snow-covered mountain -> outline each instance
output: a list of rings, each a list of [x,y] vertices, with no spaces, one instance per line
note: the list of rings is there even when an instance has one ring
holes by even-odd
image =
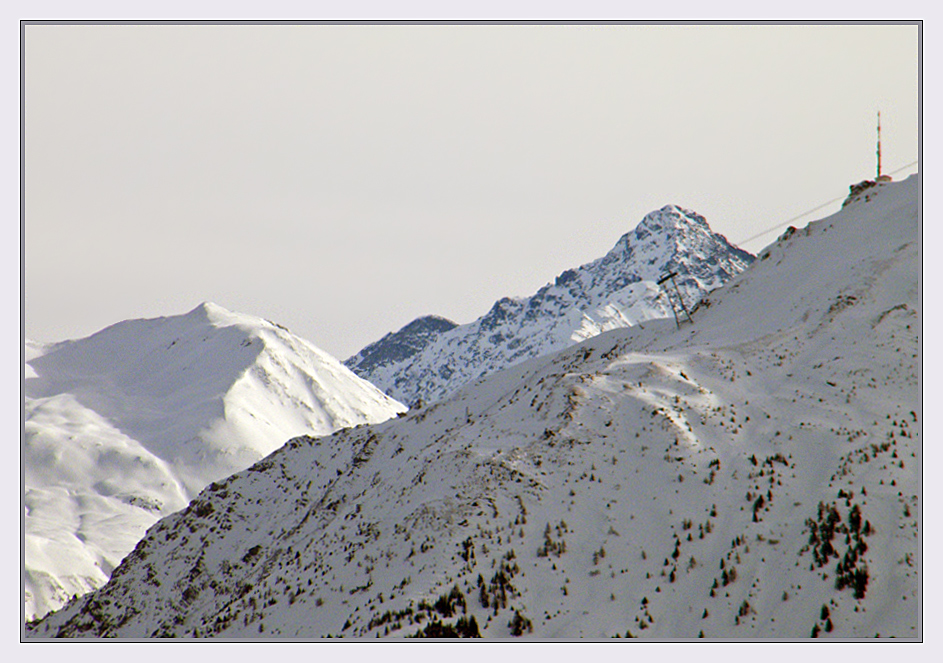
[[[798,231],[790,229],[743,273],[704,302],[694,324],[676,330],[672,319],[609,331],[575,346],[490,375],[441,401],[385,423],[343,430],[329,437],[294,439],[247,470],[210,485],[187,508],[155,524],[102,588],[26,629],[29,637],[351,637],[456,636],[560,638],[920,637],[921,507],[919,344],[920,329],[917,176],[881,186],[864,201]]]
[[[26,525],[25,598],[28,619],[63,605],[69,597],[102,586],[114,568],[156,520],[182,508],[209,483],[248,467],[298,434],[325,435],[343,427],[383,421],[406,409],[349,371],[334,358],[273,323],[205,303],[185,315],[117,323],[87,338],[46,345],[27,342],[24,448]]]
[[[463,384],[525,360],[565,348],[607,330],[634,325],[645,320],[673,316],[670,302],[656,282],[663,276],[676,271],[676,282],[686,306],[692,309],[705,295],[748,267],[754,256],[730,244],[722,235],[712,232],[703,216],[671,204],[647,215],[632,232],[626,233],[604,257],[580,267],[566,271],[531,297],[499,299],[487,314],[473,322],[452,328],[428,326],[423,317],[345,361],[346,366],[403,403],[433,402],[449,394]],[[409,352],[384,354],[379,362],[375,348],[401,336],[411,337],[417,324],[427,330],[420,344],[409,344]]]

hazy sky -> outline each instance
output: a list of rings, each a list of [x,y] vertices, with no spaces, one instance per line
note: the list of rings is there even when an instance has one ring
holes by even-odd
[[[849,191],[847,185],[875,175],[875,114],[881,110],[885,173],[918,160],[918,28],[914,25],[411,25],[149,25],[30,25],[25,40],[26,337],[44,341],[81,337],[122,319],[183,313],[205,300],[279,322],[341,359],[422,314],[436,313],[464,323],[484,314],[500,296],[529,295],[564,270],[602,256],[649,211],[674,203],[697,211],[735,244]],[[741,245],[756,253],[782,230]],[[838,209],[838,202],[795,225]]]

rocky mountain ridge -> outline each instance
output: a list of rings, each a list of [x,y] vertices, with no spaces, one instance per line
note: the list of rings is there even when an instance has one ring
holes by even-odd
[[[502,298],[479,320],[449,329],[439,329],[424,338],[423,347],[382,362],[371,361],[370,347],[347,360],[344,365],[403,403],[432,402],[451,393],[460,386],[495,371],[537,356],[557,351],[608,330],[634,325],[647,320],[673,316],[668,296],[656,282],[663,276],[676,271],[676,283],[687,307],[694,308],[705,295],[748,267],[754,256],[730,244],[724,237],[712,231],[702,215],[670,204],[645,216],[634,230],[625,234],[605,256],[575,269],[567,270],[528,298]]]

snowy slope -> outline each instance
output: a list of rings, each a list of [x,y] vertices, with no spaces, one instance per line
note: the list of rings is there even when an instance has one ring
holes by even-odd
[[[381,424],[345,430],[325,438],[298,437],[249,469],[208,487],[188,508],[154,525],[105,586],[27,629],[32,637],[60,636],[389,637],[476,634],[491,638],[594,638],[919,637],[920,433],[917,182],[914,178],[881,186],[868,200],[785,236],[762,252],[751,268],[709,296],[692,326],[661,319],[600,334],[576,346],[490,375],[437,403]]]
[[[297,434],[323,435],[343,427],[388,419],[405,408],[347,370],[338,361],[277,325],[206,303],[182,316],[121,322],[84,339],[48,345],[27,342],[26,431],[23,459],[26,477],[26,609],[28,618],[60,606],[74,593],[81,594],[104,583],[114,567],[158,518],[184,507],[206,484],[249,466]]]
[[[753,259],[752,255],[729,244],[723,236],[712,232],[703,216],[671,204],[647,215],[634,230],[622,236],[611,251],[596,261],[565,272],[529,298],[502,298],[487,314],[473,322],[450,329],[438,327],[424,337],[421,348],[376,362],[376,347],[386,339],[367,347],[344,364],[403,403],[436,401],[472,380],[530,358],[565,348],[607,330],[629,326],[645,320],[672,316],[671,307],[656,281],[672,271],[678,272],[677,283],[686,306],[693,308],[702,297],[743,270]],[[419,319],[394,335],[393,339],[407,334],[410,328],[427,319]]]

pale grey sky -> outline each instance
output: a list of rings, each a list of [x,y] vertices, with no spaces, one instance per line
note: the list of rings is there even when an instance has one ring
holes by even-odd
[[[849,184],[875,175],[875,113],[881,110],[884,172],[916,162],[918,145],[918,33],[916,25],[375,25],[131,26],[29,25],[25,41],[26,195],[26,337],[47,342],[85,336],[122,319],[183,313],[205,300],[279,322],[341,359],[418,316],[432,312],[465,323],[484,313],[499,296],[528,295],[567,268],[598,258],[649,211],[673,202],[703,214],[713,228],[735,243],[847,192]],[[778,236],[776,231],[742,246],[755,253]],[[839,202],[796,223],[799,225],[839,208]]]

